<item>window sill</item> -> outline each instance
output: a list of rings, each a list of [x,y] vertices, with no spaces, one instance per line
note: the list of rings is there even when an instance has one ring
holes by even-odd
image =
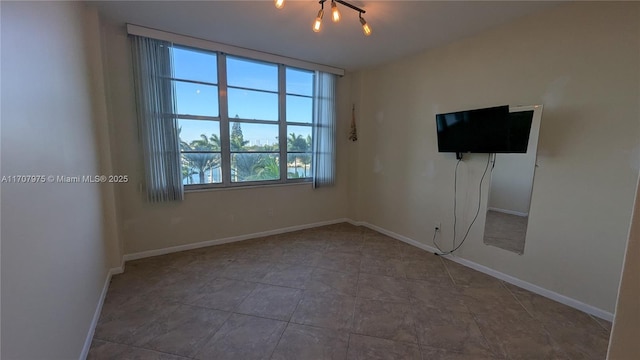
[[[184,190],[185,194],[190,193],[195,193],[213,191],[231,191],[251,189],[261,188],[284,187],[289,186],[312,185],[312,179],[309,180],[292,182],[268,184],[242,185],[222,187],[212,187],[196,188],[190,189],[186,187]]]

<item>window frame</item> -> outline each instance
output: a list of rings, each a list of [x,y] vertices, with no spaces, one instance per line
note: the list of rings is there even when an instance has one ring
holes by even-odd
[[[220,153],[221,159],[220,169],[222,182],[216,183],[192,184],[183,184],[184,192],[234,188],[271,186],[278,185],[309,184],[313,183],[313,172],[308,177],[288,179],[288,163],[287,126],[306,126],[311,127],[312,140],[315,135],[315,129],[313,115],[311,123],[305,122],[287,122],[286,105],[287,95],[303,96],[294,94],[288,94],[286,90],[286,68],[312,73],[312,79],[311,112],[315,108],[316,100],[316,91],[317,71],[301,67],[272,62],[265,60],[252,58],[245,56],[210,50],[175,43],[170,46],[184,50],[196,51],[216,54],[217,65],[217,84],[205,82],[190,80],[188,82],[206,85],[216,85],[218,89],[218,117],[172,114],[178,119],[208,121],[218,121],[220,126],[220,152],[211,153]],[[277,121],[237,118],[230,118],[229,113],[227,71],[227,56],[258,63],[263,63],[277,66],[277,81],[278,117]],[[232,122],[252,124],[266,124],[278,126],[278,140],[279,148],[278,152],[239,152],[231,150],[231,138],[230,131]],[[241,181],[232,182],[232,171],[231,156],[235,153],[277,153],[279,157],[279,179],[269,180]],[[248,90],[255,90],[270,93],[274,92],[265,90],[246,88]],[[231,86],[231,88],[245,89],[245,87]],[[310,169],[314,170],[313,156]],[[172,77],[172,81],[187,81],[176,79]],[[312,153],[312,143],[311,147],[307,153]],[[180,152],[182,158],[182,148]],[[299,152],[290,152],[294,154]]]

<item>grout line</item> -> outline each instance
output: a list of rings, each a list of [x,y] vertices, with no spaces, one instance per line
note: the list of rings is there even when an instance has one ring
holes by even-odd
[[[194,352],[193,359],[196,359],[198,354],[202,351],[202,350],[213,338],[227,322],[233,313],[231,312],[227,312],[227,315],[225,319],[215,331],[206,338],[202,343],[201,347]]]
[[[513,292],[506,286],[504,282],[501,281],[501,284],[503,288],[507,290],[507,292],[509,292],[516,301],[525,311],[532,319],[537,320],[537,319],[523,304],[514,292]]]
[[[164,351],[162,351],[154,349],[136,345],[127,344],[110,340],[99,339],[95,339],[106,343],[110,343],[114,344],[121,345],[131,348],[154,352],[178,357],[188,359],[195,359],[195,357],[193,356],[189,356],[181,355]]]
[[[496,352],[492,346],[492,344],[488,339],[479,323],[477,318],[477,314],[473,313],[474,312],[469,312],[481,335],[483,339],[488,347],[489,351],[494,355],[500,356],[502,358],[506,359],[508,355],[501,355]]]
[[[351,344],[351,331],[350,331],[348,332],[347,333],[347,346],[346,350],[345,359],[348,358],[348,355]]]
[[[367,337],[386,341],[390,341],[396,343],[402,344],[419,346],[419,342],[418,341],[414,342],[408,341],[396,340],[388,338],[385,338],[377,336],[366,334],[365,333],[351,332],[350,334],[354,335],[363,336]]]
[[[274,346],[269,356],[269,358],[270,360],[273,356],[278,347],[283,336],[290,324],[290,323],[288,320],[282,331],[276,344],[276,346]]]
[[[445,261],[440,257],[439,257],[442,264],[444,266],[445,270],[449,276],[454,286],[461,286],[457,284],[453,276],[448,268]]]

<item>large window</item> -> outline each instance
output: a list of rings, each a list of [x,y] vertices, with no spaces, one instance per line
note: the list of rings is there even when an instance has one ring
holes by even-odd
[[[193,189],[310,182],[314,188],[334,186],[335,180],[336,75],[341,72],[330,67],[234,47],[128,25],[131,40],[139,135],[144,164],[144,191],[149,202],[179,201],[184,198],[184,190]],[[173,43],[175,37],[179,39],[193,48]]]
[[[313,71],[223,54],[174,46],[171,52],[173,71],[171,79],[175,95],[175,116],[178,120],[182,177],[185,188],[217,187],[307,181],[314,175],[312,166],[314,90],[316,76]]]

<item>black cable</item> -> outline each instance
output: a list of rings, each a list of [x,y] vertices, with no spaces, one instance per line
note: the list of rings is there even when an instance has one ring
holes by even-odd
[[[482,176],[479,184],[478,203],[477,209],[473,219],[468,228],[461,242],[458,246],[455,246],[456,234],[456,230],[457,216],[456,211],[457,205],[457,171],[460,160],[459,159],[456,165],[454,175],[454,229],[453,233],[454,247],[452,250],[446,252],[441,249],[437,244],[435,240],[436,235],[434,232],[433,244],[442,252],[435,255],[448,255],[454,252],[460,248],[465,242],[472,227],[477,219],[480,211],[482,195],[482,184],[488,170],[491,158],[491,154],[489,154],[487,160],[486,166]]]

